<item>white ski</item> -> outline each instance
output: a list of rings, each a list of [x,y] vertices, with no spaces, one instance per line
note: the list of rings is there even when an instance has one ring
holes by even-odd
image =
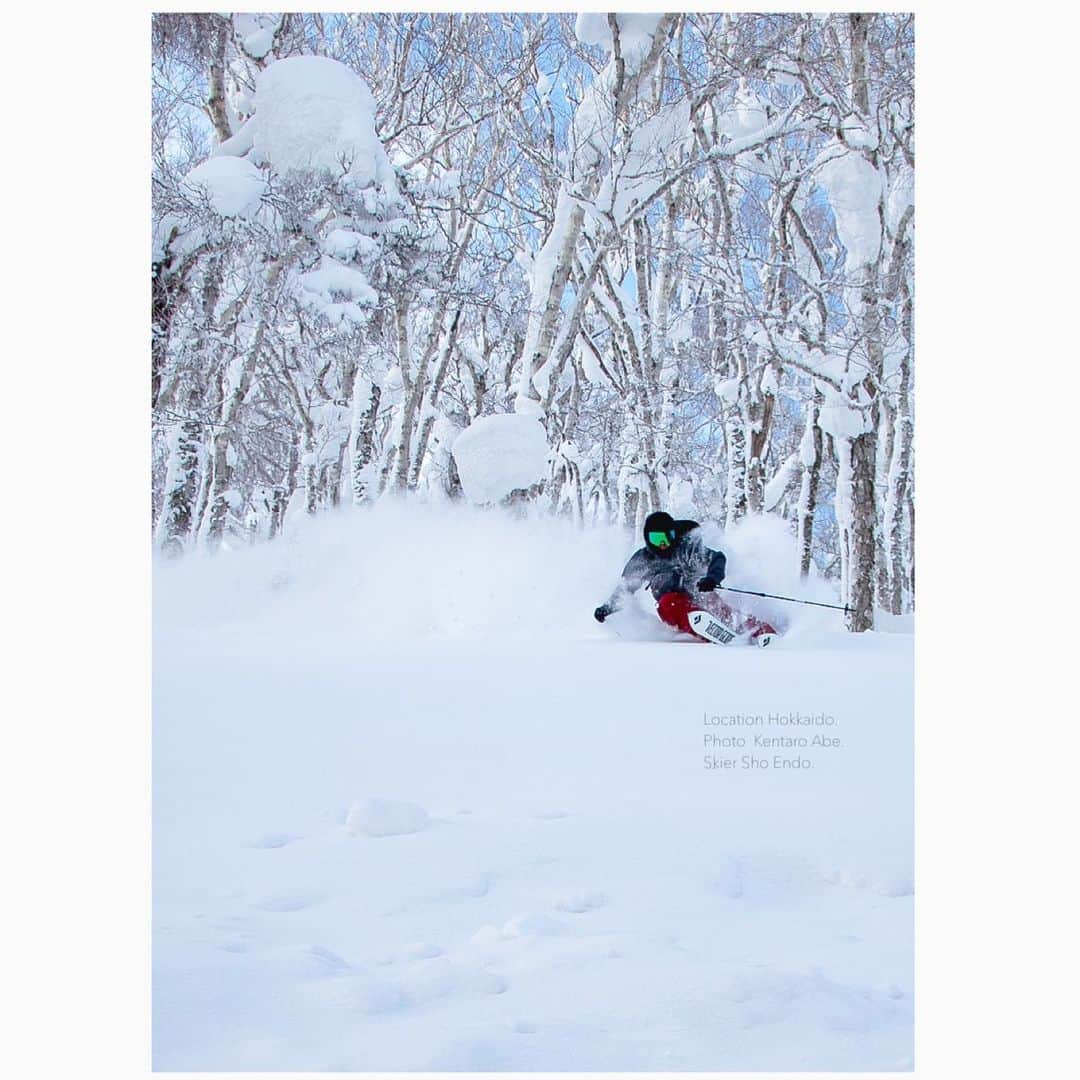
[[[722,645],[730,644],[740,636],[729,626],[724,623],[716,616],[709,612],[701,610],[694,610],[689,613],[688,620],[690,625],[694,632],[714,643]]]
[[[731,627],[723,622],[714,614],[701,610],[690,611],[688,618],[689,623],[694,632],[716,644],[723,645],[734,643],[747,643],[765,648],[773,642],[774,634],[762,634],[751,640],[745,635],[740,635]]]

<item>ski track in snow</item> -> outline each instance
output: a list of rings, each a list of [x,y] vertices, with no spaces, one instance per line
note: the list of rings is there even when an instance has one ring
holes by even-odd
[[[556,635],[542,621],[533,639],[491,631],[482,643],[434,637],[384,639],[333,619],[343,597],[320,583],[351,579],[337,556],[333,575],[313,558],[290,567],[294,595],[275,610],[264,597],[277,591],[266,552],[244,553],[240,562],[162,568],[156,586],[154,749],[154,1067],[159,1070],[892,1070],[912,1067],[911,637],[904,633],[850,636],[814,627],[771,650],[675,644],[635,612],[623,612],[602,629],[589,618],[620,558],[607,539],[582,556],[595,581],[554,583],[566,623]],[[843,749],[813,752],[813,770],[781,773],[713,772],[702,768],[704,715],[769,710],[833,713]],[[483,564],[536,566],[534,551],[506,551]],[[235,601],[210,619],[226,579]]]

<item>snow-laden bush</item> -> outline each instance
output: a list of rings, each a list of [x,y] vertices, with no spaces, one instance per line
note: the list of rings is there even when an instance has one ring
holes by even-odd
[[[301,56],[282,59],[268,66],[259,76],[255,98],[254,153],[258,159],[271,165],[275,171],[326,169],[336,173],[346,171],[359,185],[376,184],[389,188],[394,184],[392,169],[374,128],[374,102],[366,82],[344,64],[326,57]]]
[[[526,490],[546,477],[550,452],[545,431],[539,420],[518,413],[479,417],[456,439],[452,450],[466,496],[475,504],[487,504],[499,502],[516,490]]]

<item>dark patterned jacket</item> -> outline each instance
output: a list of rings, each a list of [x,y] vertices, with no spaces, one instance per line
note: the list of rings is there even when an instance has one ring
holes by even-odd
[[[640,548],[632,555],[622,572],[621,580],[605,605],[612,611],[617,611],[634,592],[646,584],[656,599],[669,591],[682,591],[695,595],[697,582],[704,577],[712,577],[718,585],[724,578],[726,567],[726,557],[723,552],[710,549],[700,538],[697,522],[677,519],[674,523],[677,536],[671,548],[662,552],[647,546]]]

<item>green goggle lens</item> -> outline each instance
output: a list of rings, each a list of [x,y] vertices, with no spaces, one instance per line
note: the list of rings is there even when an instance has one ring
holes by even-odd
[[[666,547],[670,545],[672,537],[669,533],[661,531],[659,532],[651,532],[647,534],[647,538],[650,544],[657,547]]]

